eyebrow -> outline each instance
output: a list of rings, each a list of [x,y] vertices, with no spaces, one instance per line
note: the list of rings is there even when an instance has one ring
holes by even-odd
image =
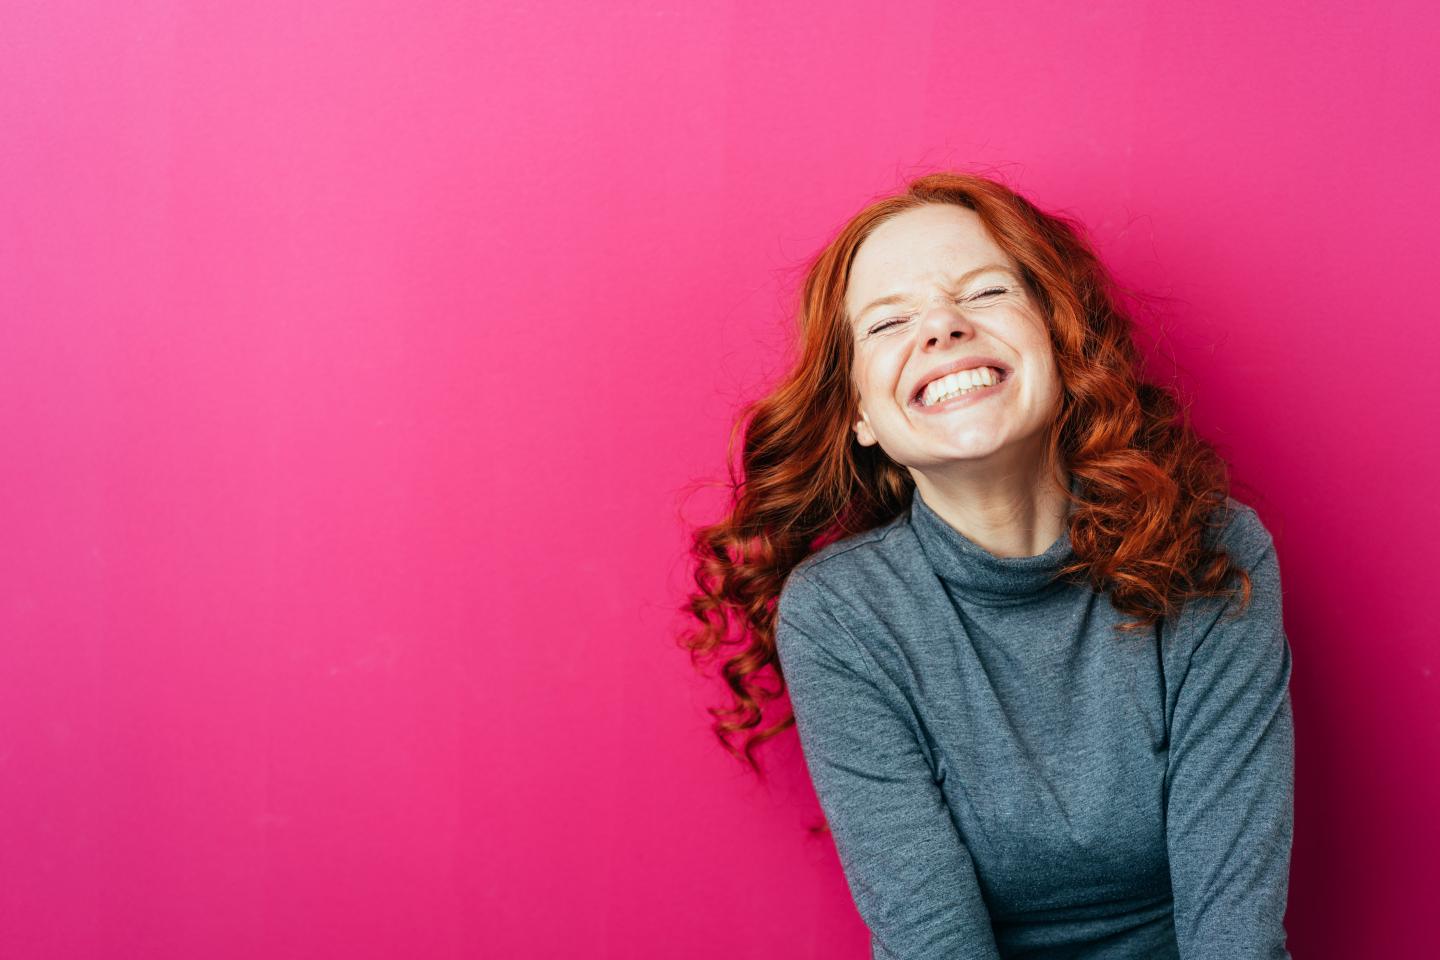
[[[1003,264],[991,263],[973,268],[959,277],[951,286],[959,287],[977,275],[987,272],[1000,272],[1005,274],[1018,282],[1018,278],[1012,270]],[[856,314],[855,321],[857,322],[874,308],[903,302],[909,299],[909,295],[897,292],[879,298],[869,303]]]

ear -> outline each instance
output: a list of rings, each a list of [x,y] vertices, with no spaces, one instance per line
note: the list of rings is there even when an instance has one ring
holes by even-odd
[[[869,424],[866,415],[862,412],[854,427],[858,442],[863,446],[870,446],[876,444],[877,440]]]

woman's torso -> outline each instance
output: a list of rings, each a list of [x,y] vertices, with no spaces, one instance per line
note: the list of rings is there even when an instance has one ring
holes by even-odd
[[[1105,597],[1084,586],[1052,581],[1052,573],[1071,555],[1067,535],[1038,558],[995,558],[948,527],[916,497],[916,507],[896,521],[823,551],[806,564],[809,576],[827,583],[845,601],[835,612],[901,694],[915,732],[972,858],[1003,956],[1043,955],[1089,946],[1085,956],[1160,957],[1176,956],[1164,815],[1168,717],[1162,625],[1125,636],[1114,629],[1123,617]]]

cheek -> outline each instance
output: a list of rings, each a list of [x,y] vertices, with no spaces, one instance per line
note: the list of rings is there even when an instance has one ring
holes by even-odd
[[[870,364],[857,369],[852,378],[852,382],[862,403],[872,403],[889,395],[893,379],[882,364]]]
[[[1058,369],[1052,357],[1046,360],[1045,373],[1042,390],[1047,404],[1057,403],[1063,391],[1062,385],[1059,378]]]
[[[1053,354],[1048,351],[1048,344],[1040,344],[1040,350],[1033,354],[1031,362],[1027,365],[1029,374],[1028,391],[1036,401],[1047,402],[1061,392],[1058,370]]]
[[[1048,376],[1053,376],[1057,368],[1053,347],[1049,339],[1048,332],[1042,328],[1032,330],[1031,340],[1027,347],[1034,360],[1036,369],[1042,371]]]

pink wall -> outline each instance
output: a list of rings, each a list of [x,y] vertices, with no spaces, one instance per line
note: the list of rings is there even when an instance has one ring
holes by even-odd
[[[1193,389],[1195,418],[1231,458],[1279,543],[1295,664],[1297,823],[1289,928],[1296,957],[1419,956],[1435,948],[1440,877],[1440,672],[1433,601],[1437,524],[1437,138],[1432,6],[1244,2],[1201,11],[1160,3],[826,4],[778,11],[763,3],[60,3],[7,3],[0,26],[0,508],[7,547],[0,556],[0,955],[9,958],[854,958],[868,954],[829,840],[805,835],[817,811],[792,733],[767,749],[774,780],[757,786],[711,744],[704,707],[718,701],[671,642],[685,581],[681,516],[709,518],[714,496],[685,497],[693,481],[719,477],[731,412],[778,373],[791,292],[805,259],[860,202],[925,168],[990,166],[1042,203],[1083,217],[1124,280],[1168,300],[1169,342]]]

